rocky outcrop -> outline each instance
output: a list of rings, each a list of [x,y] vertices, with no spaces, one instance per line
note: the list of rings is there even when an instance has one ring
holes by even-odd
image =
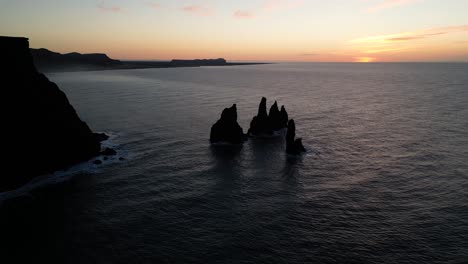
[[[117,153],[114,149],[110,148],[107,148],[103,151],[101,151],[101,155],[108,156],[113,156],[117,155]]]
[[[233,104],[232,107],[224,109],[219,120],[212,126],[210,136],[210,143],[222,143],[241,144],[245,141],[245,136],[243,130],[240,126],[237,121],[237,111],[236,104]]]
[[[250,124],[250,127],[248,131],[248,134],[252,136],[267,135],[271,135],[272,131],[269,120],[266,107],[266,101],[267,101],[265,97],[263,97],[260,103],[258,108],[258,112],[256,116],[254,116]]]
[[[270,108],[269,114],[267,114],[266,105],[267,100],[264,96],[260,102],[257,115],[252,119],[248,133],[251,136],[266,136],[275,134],[275,132],[285,128],[287,128],[286,141],[286,153],[293,155],[298,155],[306,151],[302,143],[302,138],[295,138],[296,129],[294,120],[292,119],[288,121],[288,114],[283,105],[279,111],[276,100]],[[235,104],[230,108],[225,108],[222,113],[221,118],[212,126],[211,130],[210,139],[211,143],[225,143],[240,144],[244,142],[246,138],[242,129],[237,122],[237,109]]]
[[[288,115],[283,105],[281,108],[281,112],[278,108],[278,105],[276,101],[274,103],[270,108],[268,115],[266,105],[267,99],[263,96],[259,105],[257,116],[253,118],[250,124],[250,128],[248,134],[252,136],[269,136],[273,135],[275,131],[278,131],[282,129],[287,127]]]
[[[59,53],[55,52],[42,48],[40,49],[30,49],[32,55],[34,60],[35,66],[41,71],[58,70],[66,68],[94,68],[98,69],[103,68],[114,68],[122,65],[121,61],[109,58],[106,54],[99,53],[87,54],[82,54],[75,52],[64,54]]]
[[[288,114],[286,111],[284,106],[281,106],[281,112],[278,108],[278,105],[276,101],[275,101],[273,105],[271,107],[269,113],[269,117],[271,128],[273,131],[277,131],[283,129],[287,127],[288,119]]]
[[[100,142],[107,137],[102,134],[94,134],[85,122],[80,119],[64,93],[60,90],[56,84],[48,80],[46,76],[36,70],[29,48],[28,39],[24,38],[0,37],[0,49],[2,53],[2,59],[0,63],[0,79],[2,90],[1,102],[2,108],[2,129],[5,133],[2,151],[6,156],[3,161],[4,166],[0,178],[0,191],[16,188],[37,176],[55,171],[92,158],[100,153],[101,147]]]
[[[293,155],[297,155],[301,153],[306,151],[302,143],[302,139],[301,138],[295,139],[295,132],[296,128],[295,127],[295,123],[293,119],[291,119],[288,123],[288,128],[286,136],[286,152],[289,154]]]
[[[279,121],[281,125],[281,128],[286,128],[288,123],[289,118],[288,115],[288,114],[284,106],[282,106],[280,112],[280,121]]]

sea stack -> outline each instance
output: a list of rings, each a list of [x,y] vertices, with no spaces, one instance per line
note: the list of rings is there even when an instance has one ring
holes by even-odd
[[[46,76],[37,71],[30,52],[28,39],[16,37],[0,37],[0,49],[2,53],[2,59],[0,65],[2,88],[2,121],[5,134],[3,151],[6,155],[2,163],[7,166],[3,170],[9,173],[3,173],[0,177],[0,191],[10,190],[18,187],[39,175],[66,168],[77,163],[88,160],[100,154],[101,146],[100,141],[106,139],[106,135],[93,133],[85,122],[80,119],[64,93],[60,90],[56,84],[48,80]]]
[[[288,123],[288,128],[286,138],[286,152],[289,154],[294,155],[298,155],[306,151],[302,143],[302,139],[301,138],[295,139],[295,123],[293,119],[291,119]]]
[[[222,113],[220,119],[212,126],[210,136],[210,143],[220,143],[241,144],[245,141],[245,136],[243,130],[240,126],[237,121],[237,111],[236,104],[234,104],[229,108],[225,108]]]
[[[248,134],[252,136],[272,136],[275,132],[287,127],[288,115],[283,105],[280,112],[276,100],[270,108],[269,114],[267,114],[266,105],[267,99],[263,96],[259,105],[257,116],[253,118],[250,124],[250,128]]]
[[[281,125],[281,128],[286,128],[288,123],[289,118],[288,115],[288,114],[284,106],[282,106],[280,112],[280,121],[279,121]]]

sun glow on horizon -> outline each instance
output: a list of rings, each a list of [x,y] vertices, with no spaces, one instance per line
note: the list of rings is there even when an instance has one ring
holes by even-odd
[[[107,0],[63,1],[59,6],[55,0],[34,1],[30,0],[6,1],[0,9],[0,35],[29,37],[32,48],[46,48],[55,52],[105,53],[114,59],[141,60],[168,60],[176,58],[190,59],[223,57],[230,61],[273,61],[342,62],[454,61],[468,62],[468,17],[465,12],[468,8],[468,1],[412,0],[359,0],[337,1],[273,0],[248,0],[230,1],[208,0],[157,0],[153,1]],[[18,13],[29,19],[18,20]]]
[[[357,57],[356,59],[355,57],[355,62],[365,63],[369,62],[373,62],[376,61],[376,58],[370,57]]]

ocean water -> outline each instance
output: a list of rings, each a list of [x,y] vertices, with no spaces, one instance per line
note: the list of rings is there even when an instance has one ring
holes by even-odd
[[[125,160],[105,162],[102,166],[83,164],[71,173],[46,176],[39,187],[17,191],[25,196],[3,223],[11,238],[6,258],[28,255],[32,258],[58,260],[64,263],[468,263],[468,64],[442,64],[407,63],[399,64],[281,63],[272,65],[103,71],[48,74],[49,78],[60,86],[83,119],[95,130],[112,134],[112,143]],[[209,146],[210,126],[217,121],[223,108],[237,104],[240,125],[246,131],[263,95],[268,98],[268,107],[276,100],[287,108],[290,118],[295,118],[298,137],[302,137],[308,152],[300,157],[287,157],[283,138],[249,140],[241,148]],[[56,183],[57,176],[66,179]]]

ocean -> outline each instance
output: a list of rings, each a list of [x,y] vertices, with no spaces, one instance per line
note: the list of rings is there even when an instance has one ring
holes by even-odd
[[[94,131],[105,132],[112,136],[108,143],[118,151],[118,156],[106,161],[102,165],[82,164],[68,171],[45,176],[17,191],[0,194],[0,201],[5,204],[16,199],[9,210],[0,210],[4,234],[8,237],[3,257],[17,260],[23,258],[56,260],[65,263],[468,263],[468,64],[443,63],[278,63],[268,65],[75,72],[47,74],[66,94],[80,116]],[[241,147],[209,146],[210,127],[218,120],[223,109],[237,103],[239,123],[246,132],[262,96],[268,99],[268,109],[276,99],[296,122],[296,136],[302,138],[308,153],[297,157],[286,156],[284,138],[250,139]]]

